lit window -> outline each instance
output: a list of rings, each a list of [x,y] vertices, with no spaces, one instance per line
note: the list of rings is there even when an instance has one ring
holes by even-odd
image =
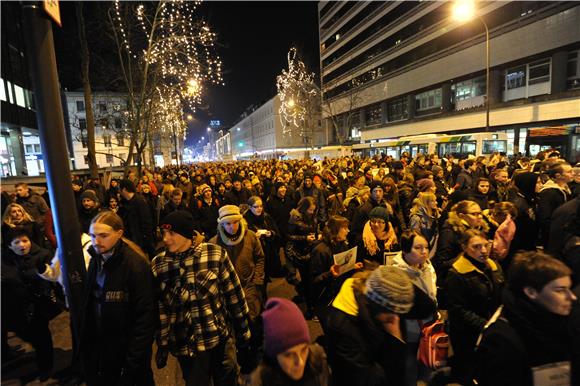
[[[509,69],[506,74],[506,89],[512,89],[526,86],[526,66],[520,66],[520,67]]]
[[[7,98],[7,96],[5,90],[5,84],[3,79],[1,77],[0,79],[0,100],[4,101],[8,101]]]
[[[17,85],[14,85],[14,89],[16,104],[19,106],[26,108],[26,101],[23,88]]]

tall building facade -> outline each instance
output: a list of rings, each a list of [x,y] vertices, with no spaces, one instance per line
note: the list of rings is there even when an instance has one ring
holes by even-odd
[[[34,176],[44,172],[40,142],[38,134],[33,96],[25,54],[24,37],[21,22],[21,4],[16,2],[1,2],[1,46],[2,56],[0,86],[0,177],[17,176]]]
[[[280,97],[276,96],[258,107],[248,109],[242,116],[240,120],[229,129],[231,145],[231,152],[234,159],[246,159],[254,157],[263,158],[276,158],[284,156],[290,151],[304,154],[310,148],[324,146],[327,142],[327,132],[322,128],[321,114],[318,112],[309,117],[301,127],[288,123],[284,127],[280,117]]]
[[[482,1],[476,4],[476,18],[469,22],[456,22],[452,16],[453,2],[354,2],[322,2],[318,4],[323,102],[323,117],[327,126],[335,125],[343,137],[367,142],[410,135],[430,133],[460,134],[486,130],[486,36],[483,21],[489,27],[490,70],[488,99],[490,131],[508,133],[508,152],[527,151],[534,153],[541,149],[541,145],[530,147],[530,136],[542,132],[540,128],[554,127],[571,139],[566,144],[573,154],[580,152],[580,4],[575,2],[530,1]]]

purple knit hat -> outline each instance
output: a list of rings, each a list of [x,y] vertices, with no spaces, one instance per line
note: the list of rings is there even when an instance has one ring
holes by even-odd
[[[299,308],[291,301],[286,299],[273,297],[266,302],[265,309],[262,315],[264,331],[264,341],[265,353],[271,358],[276,358],[277,355],[299,344],[306,343],[310,343],[310,336],[307,324]]]

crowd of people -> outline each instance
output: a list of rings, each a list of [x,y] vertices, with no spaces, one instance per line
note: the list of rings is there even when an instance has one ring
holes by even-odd
[[[580,381],[580,311],[576,296],[580,279],[580,164],[572,166],[555,150],[541,152],[533,159],[500,155],[459,157],[403,153],[398,161],[383,154],[368,158],[348,156],[321,160],[266,160],[202,163],[133,172],[103,187],[98,179],[72,180],[87,271],[82,323],[75,337],[75,361],[87,385],[153,385],[151,360],[154,340],[158,348],[153,359],[159,369],[165,367],[169,354],[177,358],[186,385],[295,385],[415,385],[421,381],[433,384],[536,385],[553,375],[570,385]],[[6,338],[8,330],[34,345],[41,379],[49,379],[52,369],[52,341],[47,323],[58,313],[58,286],[51,284],[61,279],[50,207],[24,184],[16,185],[16,198],[2,193],[2,357],[15,355]],[[423,327],[436,320],[445,321],[450,339],[449,366],[435,371],[417,359]],[[297,292],[293,299],[268,298],[268,283],[283,277]],[[323,335],[312,343],[306,320],[320,323]]]

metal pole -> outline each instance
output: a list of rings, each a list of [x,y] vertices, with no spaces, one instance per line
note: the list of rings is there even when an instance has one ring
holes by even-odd
[[[51,23],[42,10],[35,5],[28,4],[23,7],[23,22],[28,68],[34,92],[37,121],[42,149],[46,156],[44,160],[46,177],[57,237],[63,282],[68,300],[73,333],[77,338],[81,320],[84,283],[86,272],[80,237],[81,231],[74,203],[76,202],[71,186],[71,177],[59,87]]]
[[[489,30],[487,25],[482,18],[478,18],[484,26],[486,35],[486,95],[485,99],[486,111],[486,132],[489,132],[490,128],[490,97],[489,99],[490,91],[490,43]]]

